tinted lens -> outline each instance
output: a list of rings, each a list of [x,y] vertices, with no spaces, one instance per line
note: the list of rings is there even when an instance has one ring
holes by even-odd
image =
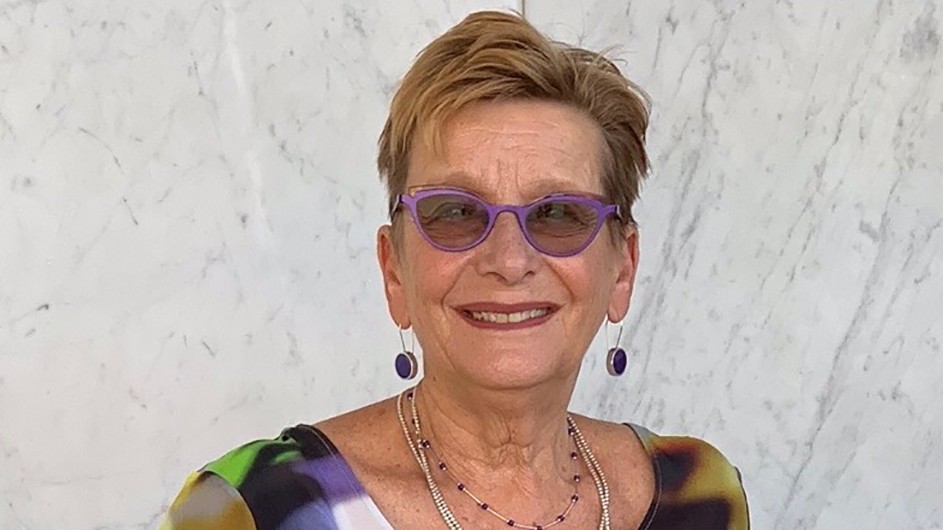
[[[599,215],[597,209],[590,205],[564,198],[558,199],[550,199],[540,202],[531,207],[527,216],[527,230],[534,245],[543,252],[554,255],[568,255],[584,246],[593,236],[597,226]]]
[[[488,225],[488,213],[484,204],[470,197],[456,194],[438,194],[420,198],[415,205],[419,224],[426,237],[441,247],[452,249],[458,249],[466,247],[478,240],[484,233]]]

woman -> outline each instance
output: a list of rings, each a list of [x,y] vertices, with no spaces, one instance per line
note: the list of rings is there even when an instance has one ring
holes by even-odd
[[[696,439],[658,437],[641,428],[566,413],[583,357],[603,320],[621,322],[628,310],[638,263],[638,233],[630,210],[648,166],[643,144],[649,111],[644,97],[610,62],[591,52],[553,43],[518,16],[490,12],[471,15],[424,50],[402,82],[380,140],[379,168],[390,193],[391,224],[378,229],[377,248],[390,314],[401,330],[412,329],[423,350],[421,382],[401,395],[323,422],[286,429],[279,438],[246,444],[192,475],[170,510],[164,528],[290,529],[565,528],[650,528],[747,529],[747,506],[737,471],[714,448]],[[415,375],[417,363],[404,342],[395,367],[406,379]],[[625,369],[625,354],[618,346],[607,353],[611,373]]]

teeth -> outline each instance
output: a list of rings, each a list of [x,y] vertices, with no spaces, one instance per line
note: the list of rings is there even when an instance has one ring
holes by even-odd
[[[546,315],[550,311],[546,308],[541,308],[527,311],[511,313],[481,312],[471,312],[472,317],[477,320],[482,321],[502,324],[511,323],[517,323]]]

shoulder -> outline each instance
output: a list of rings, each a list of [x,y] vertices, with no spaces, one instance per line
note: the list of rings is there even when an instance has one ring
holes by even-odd
[[[336,446],[338,452],[344,455],[346,462],[354,468],[358,476],[396,474],[401,471],[400,464],[405,460],[410,462],[412,458],[404,444],[390,443],[390,440],[401,440],[403,436],[401,425],[396,413],[395,398],[390,398],[318,423],[314,426],[326,435]]]
[[[711,484],[713,489],[728,488],[741,489],[739,471],[735,468],[721,451],[706,441],[698,438],[683,436],[661,436],[643,427],[629,424],[649,453],[661,476],[663,491],[676,491],[680,494],[693,492],[684,490],[686,486]]]
[[[613,499],[613,516],[614,527],[623,528],[644,528],[641,524],[656,494],[656,478],[650,456],[638,437],[624,424],[613,423],[575,415],[574,420],[582,432],[595,456],[601,465]]]
[[[211,473],[198,472],[190,475],[168,510],[159,528],[161,530],[198,530],[209,529],[256,530],[252,514],[238,492],[221,478]]]
[[[656,497],[650,510],[651,528],[666,528],[696,524],[701,528],[740,530],[749,528],[748,510],[740,473],[716,447],[701,439],[683,436],[660,436],[640,426],[630,425],[650,455],[656,478]]]
[[[325,518],[324,528],[331,528],[329,504],[335,499],[356,496],[359,492],[345,474],[346,466],[334,460],[340,458],[330,441],[312,426],[301,425],[285,429],[277,438],[258,440],[243,444],[204,466],[189,478],[168,511],[162,530],[220,529],[251,530],[278,527],[278,522],[286,520],[303,508],[307,518],[317,517],[320,511]]]
[[[284,429],[278,437],[270,439],[260,439],[242,445],[228,452],[221,457],[205,465],[201,471],[215,474],[240,491],[274,474],[291,471],[296,463],[307,460],[314,460],[329,457],[336,452],[331,443],[315,429],[305,424]]]

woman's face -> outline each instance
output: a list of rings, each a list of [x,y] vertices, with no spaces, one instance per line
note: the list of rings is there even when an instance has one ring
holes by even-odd
[[[399,241],[394,244],[391,226],[383,226],[378,233],[378,252],[391,314],[400,327],[412,326],[422,347],[426,376],[455,378],[494,389],[528,387],[547,382],[570,382],[578,373],[580,362],[604,317],[618,322],[627,312],[637,264],[637,233],[630,227],[614,246],[610,232],[618,225],[607,223],[586,250],[572,257],[546,256],[529,245],[512,213],[499,214],[491,233],[479,246],[460,252],[446,252],[432,247],[418,231],[407,209],[398,214]],[[517,101],[477,103],[462,110],[444,125],[442,137],[443,152],[438,156],[419,144],[411,155],[406,188],[441,186],[465,189],[493,204],[525,205],[551,193],[570,192],[603,195],[600,153],[602,138],[597,126],[580,112],[555,102]]]

